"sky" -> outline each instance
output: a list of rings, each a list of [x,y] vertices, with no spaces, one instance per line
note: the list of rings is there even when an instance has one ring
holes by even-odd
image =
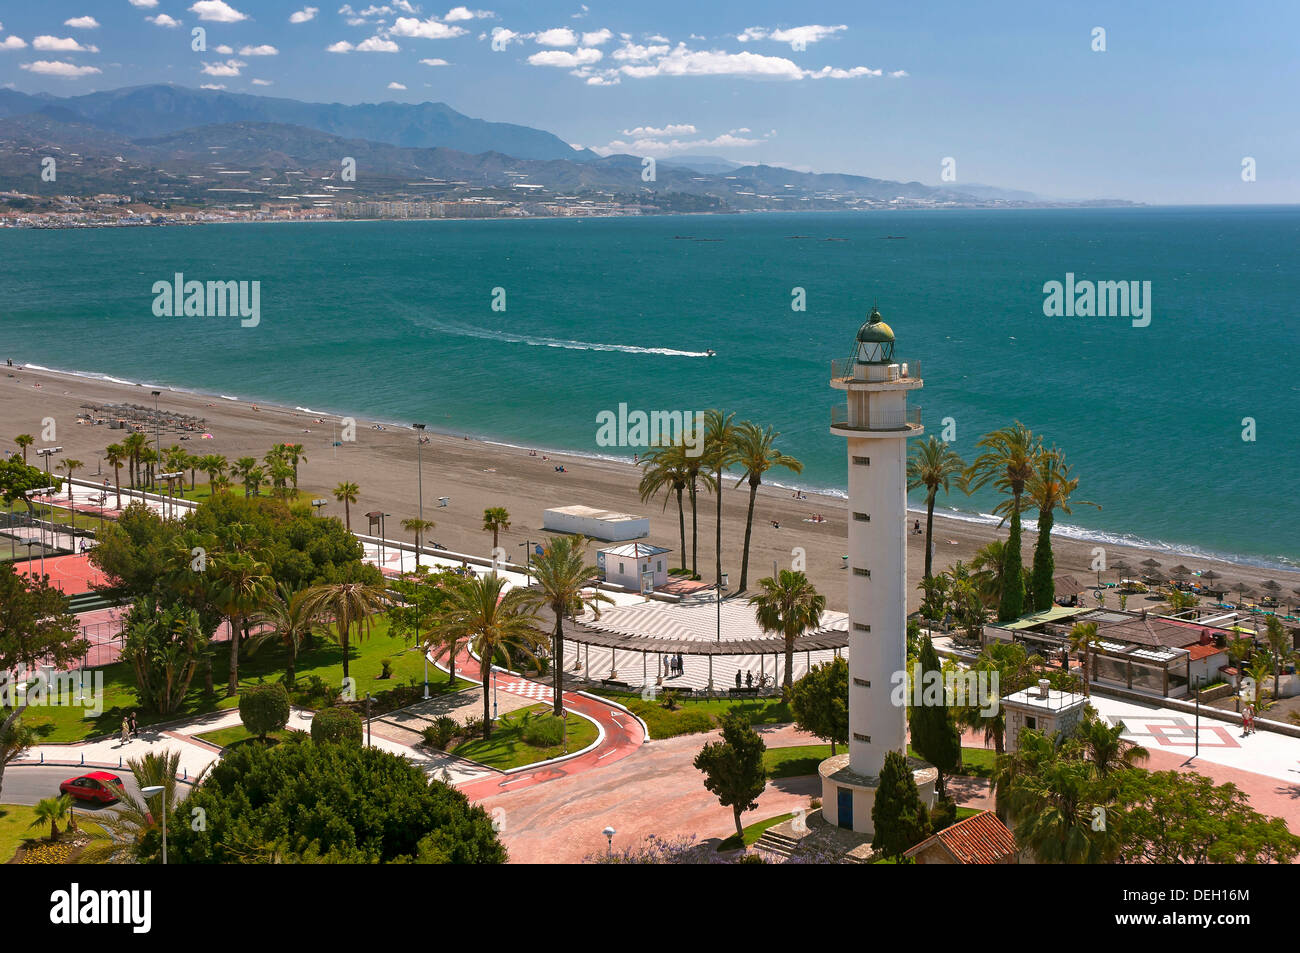
[[[61,96],[160,82],[320,102],[441,101],[470,116],[543,128],[578,146],[641,156],[706,155],[819,172],[843,172],[936,185],[987,184],[1063,199],[1116,198],[1162,204],[1300,203],[1300,127],[1295,100],[1300,84],[1300,2],[1277,0],[1248,4],[1191,0],[1143,3],[1069,0],[810,2],[663,0],[620,3],[482,0],[484,7],[417,4],[408,0],[337,5],[270,0],[4,0],[0,5],[0,86]]]

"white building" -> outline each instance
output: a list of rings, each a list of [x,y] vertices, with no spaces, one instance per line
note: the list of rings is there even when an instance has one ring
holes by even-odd
[[[846,392],[846,404],[832,409],[830,433],[846,439],[848,468],[849,668],[849,753],[827,759],[819,768],[823,786],[823,815],[828,822],[863,833],[873,833],[871,813],[885,757],[891,751],[906,752],[906,710],[893,699],[894,680],[905,670],[907,585],[905,536],[908,438],[922,434],[919,410],[907,408],[907,392],[923,387],[918,366],[909,367],[894,360],[894,334],[875,308],[857,333],[853,355],[846,361],[833,361],[830,386]],[[923,800],[933,804],[936,770],[913,759],[914,775]]]
[[[657,589],[666,584],[668,577],[666,554],[672,550],[648,544],[635,542],[600,550],[597,554],[597,567],[603,572],[605,581],[613,585],[644,592],[649,587]]]
[[[1001,702],[1005,715],[1006,750],[1009,754],[1017,751],[1020,732],[1026,729],[1034,729],[1049,737],[1058,732],[1065,736],[1069,736],[1082,719],[1088,700],[1085,695],[1065,692],[1050,688],[1048,680],[1041,678],[1036,686],[1004,697]]]
[[[649,518],[579,505],[545,509],[543,527],[547,530],[570,534],[578,534],[604,541],[623,541],[637,539],[647,536],[649,532]]]

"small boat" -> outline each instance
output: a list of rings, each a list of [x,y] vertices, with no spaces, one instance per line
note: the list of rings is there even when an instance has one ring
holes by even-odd
[[[717,353],[711,349],[707,349],[704,355],[708,358],[713,358]]]

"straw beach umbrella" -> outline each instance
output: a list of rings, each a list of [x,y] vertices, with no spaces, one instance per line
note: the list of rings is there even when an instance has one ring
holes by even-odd
[[[1222,578],[1220,574],[1211,569],[1201,573],[1201,579],[1211,584],[1205,588],[1217,588],[1213,586],[1213,581]]]
[[[1183,564],[1179,564],[1170,570],[1171,574],[1179,577],[1188,576],[1191,574],[1191,570]]]
[[[1246,593],[1249,593],[1253,587],[1248,583],[1244,581],[1238,581],[1231,588],[1239,594],[1238,601],[1239,605]]]

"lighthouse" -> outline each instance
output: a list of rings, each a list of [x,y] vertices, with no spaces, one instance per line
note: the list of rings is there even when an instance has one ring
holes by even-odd
[[[894,355],[895,334],[874,306],[866,322],[859,328],[850,358],[832,362],[830,387],[845,393],[845,403],[832,408],[830,434],[844,438],[847,446],[848,499],[849,731],[848,754],[829,758],[819,766],[823,789],[823,816],[827,822],[863,833],[873,833],[871,811],[886,753],[906,750],[906,710],[894,689],[906,666],[907,577],[906,552],[906,511],[908,439],[923,433],[919,408],[908,408],[908,394],[923,387],[919,363],[900,363]],[[912,758],[913,772],[923,800],[933,803],[936,770]]]

